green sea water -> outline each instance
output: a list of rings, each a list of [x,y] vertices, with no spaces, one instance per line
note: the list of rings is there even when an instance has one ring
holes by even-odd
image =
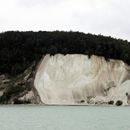
[[[0,106],[0,130],[130,130],[130,107],[112,107],[86,106],[37,106],[29,105],[31,106],[25,105],[13,105],[3,105],[5,106]]]

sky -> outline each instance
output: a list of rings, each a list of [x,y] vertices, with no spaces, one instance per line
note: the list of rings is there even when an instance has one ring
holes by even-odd
[[[52,31],[56,30],[65,31],[78,31],[86,33],[99,34],[110,36],[123,39],[130,41],[130,26],[129,28],[130,20],[130,0],[0,0],[0,32],[13,30],[26,31],[40,31],[38,30],[47,31]]]

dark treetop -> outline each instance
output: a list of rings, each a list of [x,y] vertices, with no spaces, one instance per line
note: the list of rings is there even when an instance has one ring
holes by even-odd
[[[44,54],[49,54],[53,55],[58,53],[65,54],[82,54],[89,55],[89,57],[94,54],[100,56],[104,56],[106,60],[109,60],[110,58],[123,60],[125,63],[130,64],[130,44],[128,41],[119,39],[115,39],[111,37],[106,37],[101,35],[83,34],[85,33],[75,32],[66,32],[60,31],[48,32],[44,31],[34,32],[30,31],[26,32],[13,31],[9,31],[9,32],[0,33],[0,73],[7,73],[11,75],[16,75],[23,72],[27,67],[31,65],[34,61],[37,62],[41,59]]]

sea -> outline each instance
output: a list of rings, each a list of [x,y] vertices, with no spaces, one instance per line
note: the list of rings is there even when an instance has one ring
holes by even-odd
[[[112,107],[106,106],[54,106],[34,105],[1,105],[0,108],[0,130],[130,130],[130,107],[124,106],[120,107],[110,106]]]

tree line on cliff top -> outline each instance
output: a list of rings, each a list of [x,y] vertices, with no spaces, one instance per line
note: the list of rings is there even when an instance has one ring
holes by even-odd
[[[27,67],[31,65],[34,61],[37,62],[41,59],[44,54],[49,54],[53,55],[59,53],[66,55],[64,54],[82,54],[89,55],[90,58],[92,54],[93,55],[104,56],[106,60],[109,60],[110,58],[123,60],[125,63],[130,64],[130,43],[126,40],[117,39],[100,35],[86,34],[78,32],[74,32],[70,31],[71,32],[57,31],[50,32],[44,31],[35,32],[31,31],[24,32],[14,31],[9,31],[7,32],[0,33],[0,73],[7,73],[11,75],[16,75],[22,73]]]

